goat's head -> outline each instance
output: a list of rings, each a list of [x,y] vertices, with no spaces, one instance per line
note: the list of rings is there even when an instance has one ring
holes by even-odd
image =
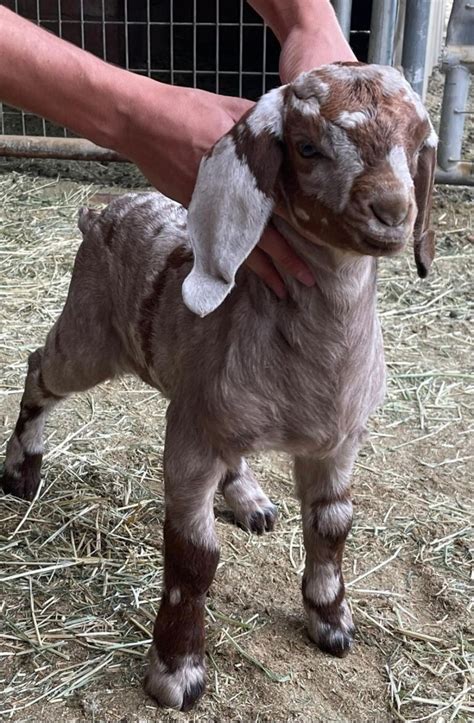
[[[302,235],[308,240],[374,256],[390,255],[400,251],[413,234],[416,265],[420,276],[425,277],[434,255],[434,235],[429,225],[436,156],[436,136],[422,103],[398,70],[384,66],[342,63],[323,66],[300,76],[292,83],[269,92],[218,142],[203,160],[189,211],[189,228],[195,254],[195,267],[182,288],[187,306],[203,316],[220,304],[232,287],[236,271],[256,244],[274,209],[278,206]]]

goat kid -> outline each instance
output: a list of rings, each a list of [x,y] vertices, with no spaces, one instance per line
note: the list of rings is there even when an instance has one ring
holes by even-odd
[[[350,651],[354,628],[345,595],[341,564],[345,540],[351,526],[350,476],[370,412],[383,400],[385,375],[382,341],[376,310],[376,258],[396,254],[413,235],[417,273],[425,277],[434,255],[434,239],[429,223],[437,140],[423,105],[397,70],[388,67],[347,63],[327,65],[302,75],[292,83],[267,93],[203,159],[189,212],[159,194],[125,195],[100,212],[82,209],[79,224],[83,235],[65,308],[41,348],[31,354],[19,419],[7,447],[3,486],[5,491],[32,500],[39,486],[45,416],[61,399],[123,373],[133,372],[169,397],[165,452],[164,590],[154,630],[145,688],[160,704],[188,710],[201,695],[205,684],[204,605],[219,559],[213,512],[213,497],[219,487],[240,525],[258,533],[272,529],[277,511],[260,487],[245,460],[246,454],[276,449],[293,455],[297,492],[301,503],[306,561],[302,587],[311,637],[322,650],[340,656]],[[284,274],[289,298],[279,301],[254,274],[241,267],[277,207],[273,222],[314,272],[316,286],[307,289]]]

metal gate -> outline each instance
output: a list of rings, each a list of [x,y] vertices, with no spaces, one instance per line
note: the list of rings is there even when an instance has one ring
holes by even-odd
[[[4,5],[62,37],[106,60],[159,81],[254,99],[279,84],[278,71],[279,46],[271,31],[244,0],[27,0],[4,0]],[[411,85],[423,95],[429,70],[438,57],[444,20],[445,0],[332,0],[344,31],[360,60],[388,64],[401,64]],[[438,182],[474,185],[474,163],[462,160],[460,156],[469,85],[469,75],[474,63],[474,2],[454,0],[443,66],[447,73],[441,120]],[[0,104],[0,156],[63,158],[74,159],[123,160],[110,150],[100,148],[41,118]]]

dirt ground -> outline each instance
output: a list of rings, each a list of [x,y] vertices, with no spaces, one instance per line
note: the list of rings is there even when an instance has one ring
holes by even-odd
[[[358,459],[353,483],[355,523],[346,548],[345,573],[357,631],[355,650],[342,661],[320,654],[306,636],[300,589],[304,559],[298,506],[293,497],[289,460],[277,455],[257,457],[252,463],[268,494],[280,507],[276,532],[257,538],[231,525],[221,500],[216,503],[217,529],[222,546],[220,566],[208,600],[208,691],[191,715],[158,710],[141,689],[144,659],[160,594],[163,499],[161,468],[165,404],[157,392],[128,377],[69,400],[52,415],[47,427],[47,450],[41,495],[32,505],[0,495],[0,714],[15,721],[298,720],[376,721],[403,720],[472,720],[474,710],[470,701],[470,568],[473,401],[472,326],[474,196],[468,189],[436,187],[434,213],[439,252],[431,276],[423,282],[416,277],[410,251],[380,264],[379,299],[389,374],[389,389],[385,406],[371,420],[369,440]],[[15,422],[28,353],[40,345],[64,302],[73,259],[80,240],[75,218],[82,202],[100,203],[103,193],[142,185],[142,178],[128,167],[20,162],[0,165],[0,364],[0,441],[5,444]]]

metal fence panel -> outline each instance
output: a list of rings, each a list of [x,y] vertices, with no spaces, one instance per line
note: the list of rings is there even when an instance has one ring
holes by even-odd
[[[278,68],[279,46],[272,32],[245,1],[211,0],[204,2],[189,0],[183,2],[143,0],[5,0],[3,4],[46,29],[108,61],[136,73],[146,75],[159,81],[254,99],[279,84]],[[7,134],[58,136],[74,135],[64,129],[38,117],[4,105],[0,112],[0,133]]]

